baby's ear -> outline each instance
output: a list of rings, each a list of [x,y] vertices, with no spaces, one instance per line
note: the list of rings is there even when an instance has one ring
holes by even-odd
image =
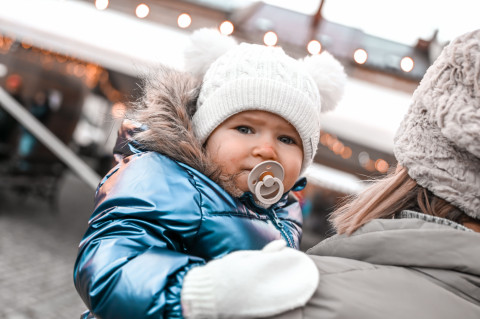
[[[305,57],[301,62],[303,62],[304,66],[307,71],[313,78],[316,83],[320,93],[322,104],[321,111],[322,113],[330,111],[334,109],[342,98],[347,77],[343,65],[328,52],[325,51],[320,54]]]
[[[221,34],[217,29],[211,28],[203,28],[193,32],[190,38],[190,42],[185,49],[184,54],[186,71],[193,73],[196,76],[203,77],[210,66],[217,58],[238,45],[236,41],[233,37]]]

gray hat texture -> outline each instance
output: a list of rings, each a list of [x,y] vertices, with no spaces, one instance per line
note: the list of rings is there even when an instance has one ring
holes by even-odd
[[[407,169],[410,176],[420,185],[426,188],[439,197],[451,203],[473,218],[480,219],[480,52],[480,29],[459,36],[443,49],[442,53],[428,70],[413,95],[411,104],[396,134],[394,141],[394,153],[399,163]]]

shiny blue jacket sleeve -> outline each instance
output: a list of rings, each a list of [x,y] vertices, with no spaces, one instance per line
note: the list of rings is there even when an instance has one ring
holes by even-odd
[[[156,156],[146,155],[133,155],[132,162],[127,169],[120,165],[104,179],[97,192],[95,210],[89,223],[89,227],[82,241],[75,266],[74,279],[76,288],[91,312],[98,318],[130,318],[181,318],[180,294],[184,275],[193,266],[205,263],[203,259],[185,253],[185,244],[194,238],[201,221],[201,195],[188,177],[188,172],[184,172],[172,161],[158,165]]]

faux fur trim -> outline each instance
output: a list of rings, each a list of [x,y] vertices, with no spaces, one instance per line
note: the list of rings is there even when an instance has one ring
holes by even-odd
[[[143,148],[163,154],[174,160],[181,162],[199,171],[214,181],[235,197],[241,196],[243,192],[234,186],[234,177],[222,176],[220,167],[214,163],[193,133],[192,124],[192,117],[196,110],[196,105],[201,85],[200,81],[189,74],[160,65],[156,70],[145,76],[141,87],[143,91],[140,99],[130,104],[127,114],[127,118],[142,125],[145,129],[135,133],[133,137],[135,141],[141,144]]]

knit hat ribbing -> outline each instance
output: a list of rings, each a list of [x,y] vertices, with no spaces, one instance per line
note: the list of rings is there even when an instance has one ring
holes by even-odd
[[[458,207],[471,217],[480,219],[480,53],[480,29],[458,37],[443,49],[442,53],[428,70],[414,94],[411,105],[396,134],[394,142],[394,153],[399,163],[408,169],[408,174],[420,185],[428,189],[434,194]]]
[[[187,49],[187,68],[201,77],[205,69],[205,59],[199,56],[200,51],[209,49],[224,50],[209,66],[204,75],[196,112],[193,117],[193,128],[197,137],[203,143],[218,125],[234,114],[249,110],[267,111],[281,116],[294,126],[302,139],[304,155],[302,172],[311,164],[316,153],[320,132],[320,112],[334,109],[342,95],[346,77],[341,64],[326,52],[314,57],[308,57],[302,60],[296,60],[289,56],[279,47],[269,47],[261,45],[244,43],[239,45],[230,37],[220,35],[215,29],[201,29],[192,35],[193,48]],[[195,67],[194,60],[201,61]],[[213,43],[204,44],[209,41]]]

